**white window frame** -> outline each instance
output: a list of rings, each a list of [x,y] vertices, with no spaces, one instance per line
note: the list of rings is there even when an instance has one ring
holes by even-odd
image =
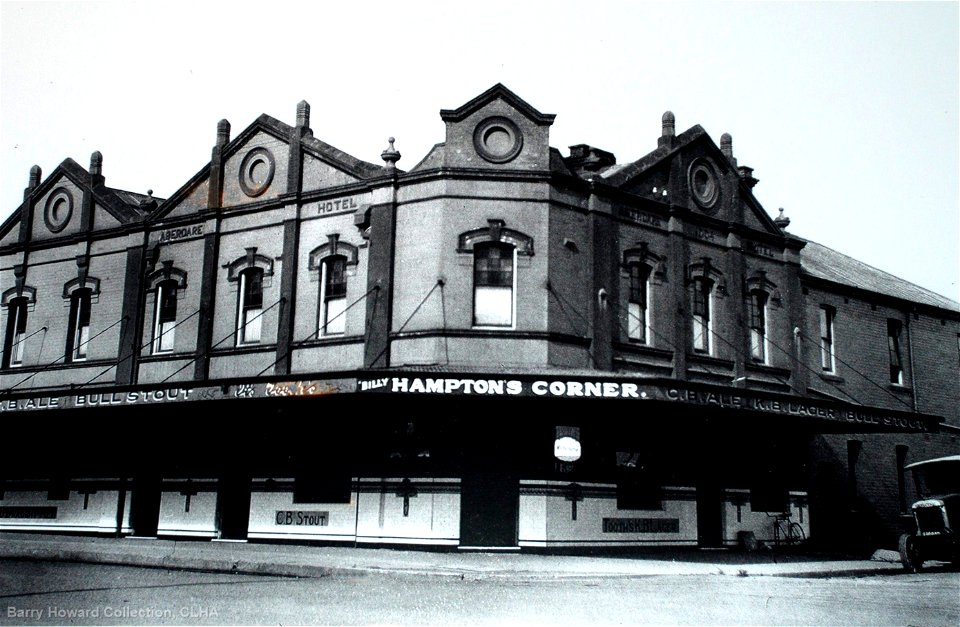
[[[478,286],[476,282],[476,248],[483,246],[478,243],[475,247],[471,265],[471,273],[473,284],[473,328],[484,329],[512,330],[516,328],[517,291],[518,271],[517,265],[518,255],[517,245],[490,242],[485,244],[511,248],[512,279],[510,287],[496,286]],[[509,296],[510,300],[509,311],[510,320],[508,324],[498,324],[478,322],[478,303],[481,294],[490,294],[509,290]]]
[[[748,326],[750,359],[757,363],[765,365],[769,363],[769,354],[768,331],[769,296],[765,291],[754,289],[749,294]],[[757,329],[753,324],[753,314],[755,310],[762,319],[762,329]],[[758,301],[762,297],[762,307],[758,305]]]
[[[90,339],[90,325],[92,301],[92,291],[86,287],[74,291],[71,295],[71,306],[70,310],[71,318],[69,322],[71,328],[73,341],[70,350],[70,362],[84,362],[88,356],[88,347]],[[82,324],[84,303],[87,311],[86,323]]]
[[[651,281],[652,269],[644,264],[635,263],[630,265],[628,273],[629,288],[628,292],[628,338],[633,341],[648,346],[652,345],[650,318],[652,297],[651,290]],[[637,268],[645,274],[643,285],[645,302],[641,310],[641,304],[633,300],[633,268]]]
[[[263,310],[262,300],[263,294],[263,269],[254,267],[245,269],[239,273],[238,290],[237,345],[252,345],[261,343]],[[258,309],[247,308],[246,304],[247,294],[247,285],[250,274],[261,273],[261,305]]]
[[[900,341],[901,336],[903,332],[903,325],[899,320],[893,319],[888,319],[887,324],[888,350],[888,359],[891,370],[890,374],[893,374],[892,367],[897,366],[896,378],[890,377],[890,383],[897,385],[904,385],[903,347]],[[892,359],[895,353],[897,358],[897,362],[895,365]]]
[[[320,313],[318,323],[318,337],[341,335],[345,334],[346,328],[346,291],[348,282],[345,277],[345,291],[344,296],[327,300],[327,282],[329,267],[332,262],[337,259],[343,259],[344,267],[344,272],[346,276],[346,269],[349,259],[342,255],[332,255],[320,260]]]
[[[713,332],[714,304],[714,282],[704,277],[696,277],[693,284],[694,294],[694,304],[696,300],[696,293],[701,285],[706,286],[706,294],[705,303],[707,320],[705,325],[701,315],[696,312],[696,308],[692,307],[692,318],[693,322],[692,337],[693,349],[695,353],[712,356],[714,343],[710,340]]]
[[[9,345],[9,354],[7,357],[7,367],[18,367],[22,366],[25,350],[26,326],[28,303],[27,298],[18,298],[11,301],[8,307],[8,316],[12,316],[8,328],[10,332]],[[23,330],[18,330],[21,326]]]
[[[821,368],[824,373],[831,374],[836,374],[836,366],[835,309],[826,305],[821,305],[818,314],[818,325],[820,333]]]
[[[153,354],[173,353],[174,349],[176,319],[176,315],[172,321],[161,322],[160,318],[161,312],[161,305],[165,291],[169,289],[172,284],[178,306],[179,304],[179,297],[178,288],[175,280],[166,280],[159,283],[155,291],[155,309],[153,335],[154,339],[153,346]]]

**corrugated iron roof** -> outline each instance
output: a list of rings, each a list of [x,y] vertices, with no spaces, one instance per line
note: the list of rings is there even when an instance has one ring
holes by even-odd
[[[803,273],[810,276],[908,301],[945,309],[956,312],[960,311],[960,303],[940,294],[924,288],[815,242],[801,238],[807,243],[801,251],[801,265]]]

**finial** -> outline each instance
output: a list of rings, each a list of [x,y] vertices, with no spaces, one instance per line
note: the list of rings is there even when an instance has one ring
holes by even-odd
[[[30,168],[29,175],[29,188],[34,188],[38,186],[40,182],[41,178],[41,169],[38,165],[34,165]]]
[[[780,207],[779,210],[779,216],[774,219],[774,223],[781,229],[785,229],[790,224],[791,220],[784,215],[784,208]]]
[[[736,164],[736,160],[733,154],[732,141],[732,136],[728,133],[722,133],[720,141],[720,147],[721,151],[732,163]]]
[[[386,163],[386,167],[389,169],[394,169],[397,161],[401,158],[401,154],[394,147],[395,137],[389,137],[388,139],[389,147],[381,153],[381,157]]]
[[[217,145],[222,146],[229,142],[231,126],[227,119],[223,119],[218,122],[217,129]]]
[[[152,197],[153,191],[152,189],[147,189],[147,198],[141,198],[139,204],[144,210],[148,210],[156,208],[157,204],[156,199]]]
[[[297,110],[296,127],[303,128],[309,127],[310,110],[310,106],[304,99],[297,104]]]
[[[102,171],[102,155],[99,151],[95,151],[91,154],[90,167],[90,174],[95,175],[101,175]]]
[[[666,111],[662,117],[662,137],[671,137],[675,135],[675,115],[670,111]]]

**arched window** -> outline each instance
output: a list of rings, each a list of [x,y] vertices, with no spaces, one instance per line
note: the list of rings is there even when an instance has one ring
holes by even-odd
[[[7,306],[7,326],[4,338],[3,355],[3,367],[14,367],[22,365],[25,345],[28,307],[28,300],[25,296],[11,299]]]
[[[329,233],[325,244],[319,246],[310,252],[308,268],[311,272],[315,271],[318,282],[317,325],[317,337],[345,334],[347,327],[347,300],[348,278],[358,264],[359,250],[356,246],[340,240],[339,233]]]
[[[252,344],[259,343],[261,337],[263,302],[263,270],[258,267],[250,267],[239,272],[237,339],[237,344]]]
[[[187,272],[175,267],[172,260],[165,260],[158,269],[147,276],[147,291],[153,293],[152,315],[148,318],[152,321],[152,354],[172,353],[175,349],[175,329],[178,324],[178,305],[187,285]]]
[[[695,352],[700,353],[711,354],[711,343],[710,338],[712,330],[712,317],[713,283],[710,279],[703,277],[696,277],[692,283],[693,348]]]
[[[512,327],[514,323],[515,263],[516,249],[512,245],[496,242],[481,242],[474,245],[474,314],[473,325],[478,326]]]
[[[175,327],[177,323],[178,285],[178,280],[170,279],[159,282],[156,289],[154,322],[153,329],[153,353],[160,353],[172,352],[174,348]]]
[[[646,344],[650,343],[649,331],[650,327],[649,310],[650,267],[644,264],[632,263],[628,266],[630,285],[629,290],[628,313],[629,317],[628,326],[628,335],[630,340]]]
[[[67,362],[83,361],[87,358],[90,335],[91,303],[92,291],[88,288],[82,288],[72,291],[70,298],[70,307],[68,333],[66,350]]]
[[[767,293],[756,288],[749,293],[748,300],[749,340],[751,360],[758,363],[767,363],[767,307],[768,297]]]
[[[332,255],[322,260],[320,264],[321,275],[320,280],[320,309],[318,331],[320,336],[340,334],[345,333],[347,280],[346,270],[347,258],[342,255]]]

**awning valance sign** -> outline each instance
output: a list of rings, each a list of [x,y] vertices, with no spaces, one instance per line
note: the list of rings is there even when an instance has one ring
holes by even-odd
[[[524,376],[494,378],[470,374],[446,374],[442,376],[424,376],[420,373],[403,374],[392,372],[390,376],[371,377],[366,373],[344,373],[339,377],[279,381],[232,381],[228,383],[107,389],[53,393],[45,396],[0,394],[0,413],[121,406],[136,406],[204,401],[310,397],[319,397],[335,394],[370,394],[554,398],[652,402],[813,419],[847,431],[935,432],[941,420],[938,416],[833,402],[826,400],[662,379],[649,379]]]
[[[848,429],[918,432],[937,431],[940,417],[908,412],[898,412],[878,408],[848,405],[794,396],[766,394],[738,388],[734,389],[666,380],[623,379],[551,378],[484,378],[467,376],[424,377],[415,375],[357,379],[357,392],[405,394],[489,396],[600,399],[627,399],[641,401],[658,401],[688,405],[817,419],[843,425]]]

